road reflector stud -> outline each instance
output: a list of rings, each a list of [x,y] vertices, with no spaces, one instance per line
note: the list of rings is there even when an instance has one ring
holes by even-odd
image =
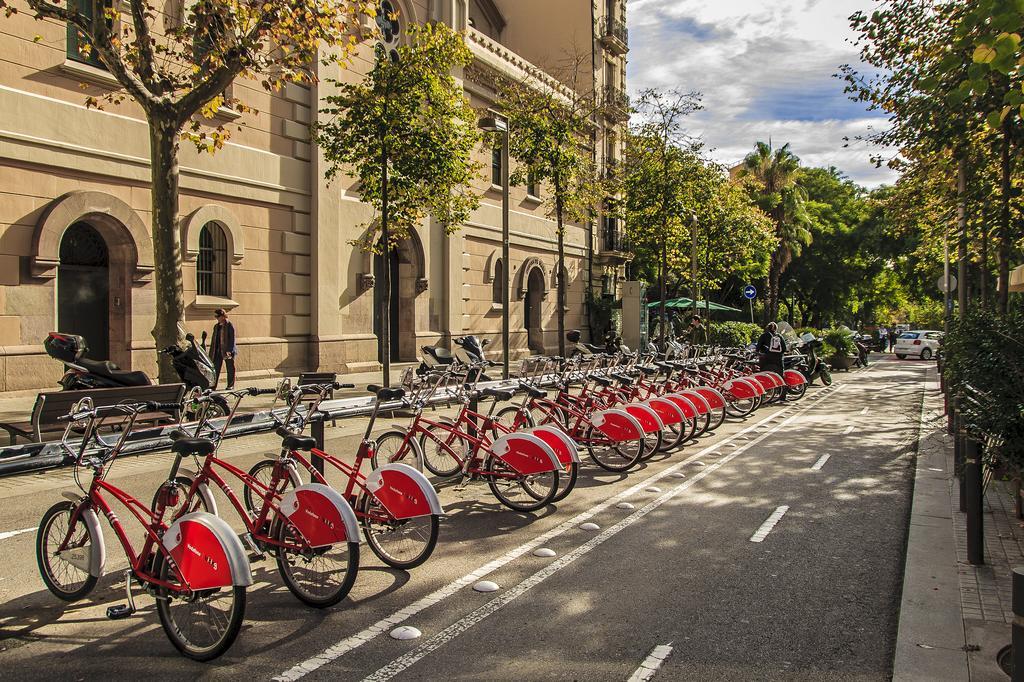
[[[651,486],[644,489],[648,492],[657,493],[661,492],[661,488],[655,486]]]
[[[600,529],[600,526],[598,524],[591,522],[587,522],[580,525],[580,529],[590,531],[595,531]]]
[[[635,508],[633,504],[626,502],[621,502],[616,505],[617,508],[625,510],[631,510]]]
[[[485,593],[498,591],[499,587],[495,582],[483,580],[478,582],[473,585],[473,590],[479,592]]]
[[[556,554],[555,551],[549,548],[539,548],[534,550],[532,554],[537,557],[546,558],[551,558],[557,555]]]
[[[409,640],[419,638],[422,634],[420,630],[411,626],[401,626],[394,629],[390,632],[390,636],[394,639],[399,640]]]
[[[677,478],[685,478],[686,476],[687,475],[681,472],[675,472],[670,475]]]

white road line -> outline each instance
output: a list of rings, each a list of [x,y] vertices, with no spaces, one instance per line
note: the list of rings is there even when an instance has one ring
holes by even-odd
[[[656,646],[629,679],[628,682],[647,682],[653,678],[657,671],[665,661],[671,653],[673,649],[672,643]]]
[[[824,454],[812,465],[811,470],[820,471],[824,465],[828,460],[830,458],[830,454]]]
[[[12,531],[0,532],[0,540],[4,540],[9,538],[26,533],[36,531],[38,527],[29,528]]]
[[[844,430],[843,435],[847,435],[853,432],[853,431],[855,427],[851,425]]]
[[[870,407],[864,407],[860,413],[860,415],[867,415],[869,412]]]
[[[534,587],[598,546],[678,495],[788,424],[816,405],[818,400],[741,447],[631,514],[582,545],[541,569],[517,585],[473,611],[463,618],[449,626],[412,651],[398,658],[365,678],[363,682],[385,682],[407,669],[426,656],[450,642]]]
[[[751,537],[750,542],[758,543],[762,542],[781,519],[789,510],[789,506],[779,506],[765,521]]]
[[[708,446],[698,452],[585,511],[454,581],[357,633],[338,642],[317,655],[292,667],[274,678],[279,681],[294,681],[353,651],[422,611],[438,603],[523,555],[528,553],[567,531],[576,529],[580,524],[658,481],[706,455],[720,445],[786,414],[790,408],[785,408],[763,420],[740,431],[719,443]],[[688,481],[692,483],[738,455],[821,402],[823,398],[841,391],[844,385],[835,385],[814,396],[812,403],[793,416],[783,421],[727,456],[704,469]]]

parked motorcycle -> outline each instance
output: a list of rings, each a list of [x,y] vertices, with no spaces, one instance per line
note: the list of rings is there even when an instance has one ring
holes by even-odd
[[[422,346],[423,357],[420,366],[417,370],[417,374],[423,375],[431,371],[449,366],[456,362],[466,365],[472,365],[486,361],[484,349],[491,342],[487,339],[479,339],[473,335],[462,337],[456,337],[452,341],[455,348],[454,353],[442,347],[434,346]],[[489,381],[494,380],[482,372],[479,377],[470,376],[468,381]]]
[[[804,355],[805,361],[798,369],[803,373],[809,384],[813,384],[816,379],[820,378],[823,385],[828,386],[832,384],[832,376],[827,364],[818,356],[818,352],[823,346],[823,340],[810,333],[805,333],[800,338],[799,348]]]
[[[89,351],[86,340],[78,335],[51,332],[44,341],[44,348],[49,356],[64,363],[66,371],[59,381],[63,390],[80,390],[152,385],[152,381],[144,372],[123,370],[109,360],[92,360],[83,356]],[[197,388],[203,392],[212,386],[215,376],[214,364],[205,350],[206,331],[202,335],[203,346],[198,345],[193,334],[185,334],[186,348],[176,345],[158,351],[171,357],[172,365],[187,390]],[[220,413],[211,416],[227,415],[227,403],[218,397],[215,402]]]

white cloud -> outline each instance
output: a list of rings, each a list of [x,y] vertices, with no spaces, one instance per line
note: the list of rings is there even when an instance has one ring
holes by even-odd
[[[885,126],[885,119],[867,112],[861,104],[849,101],[843,91],[843,82],[833,77],[842,63],[858,63],[858,49],[849,42],[853,36],[847,16],[872,6],[871,0],[633,0],[629,3],[630,47],[628,81],[633,92],[649,87],[675,87],[703,92],[705,109],[691,118],[692,133],[701,135],[717,160],[730,165],[738,163],[757,141],[771,139],[778,144],[788,142],[806,165],[834,165],[858,182],[872,187],[896,179],[891,170],[874,168],[869,157],[885,151],[855,140],[845,147],[845,140]]]

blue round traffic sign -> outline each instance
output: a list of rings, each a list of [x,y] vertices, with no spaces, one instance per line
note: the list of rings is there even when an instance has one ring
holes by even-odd
[[[744,287],[743,292],[744,297],[748,299],[752,299],[756,298],[757,293],[756,288],[752,285],[748,285]]]

